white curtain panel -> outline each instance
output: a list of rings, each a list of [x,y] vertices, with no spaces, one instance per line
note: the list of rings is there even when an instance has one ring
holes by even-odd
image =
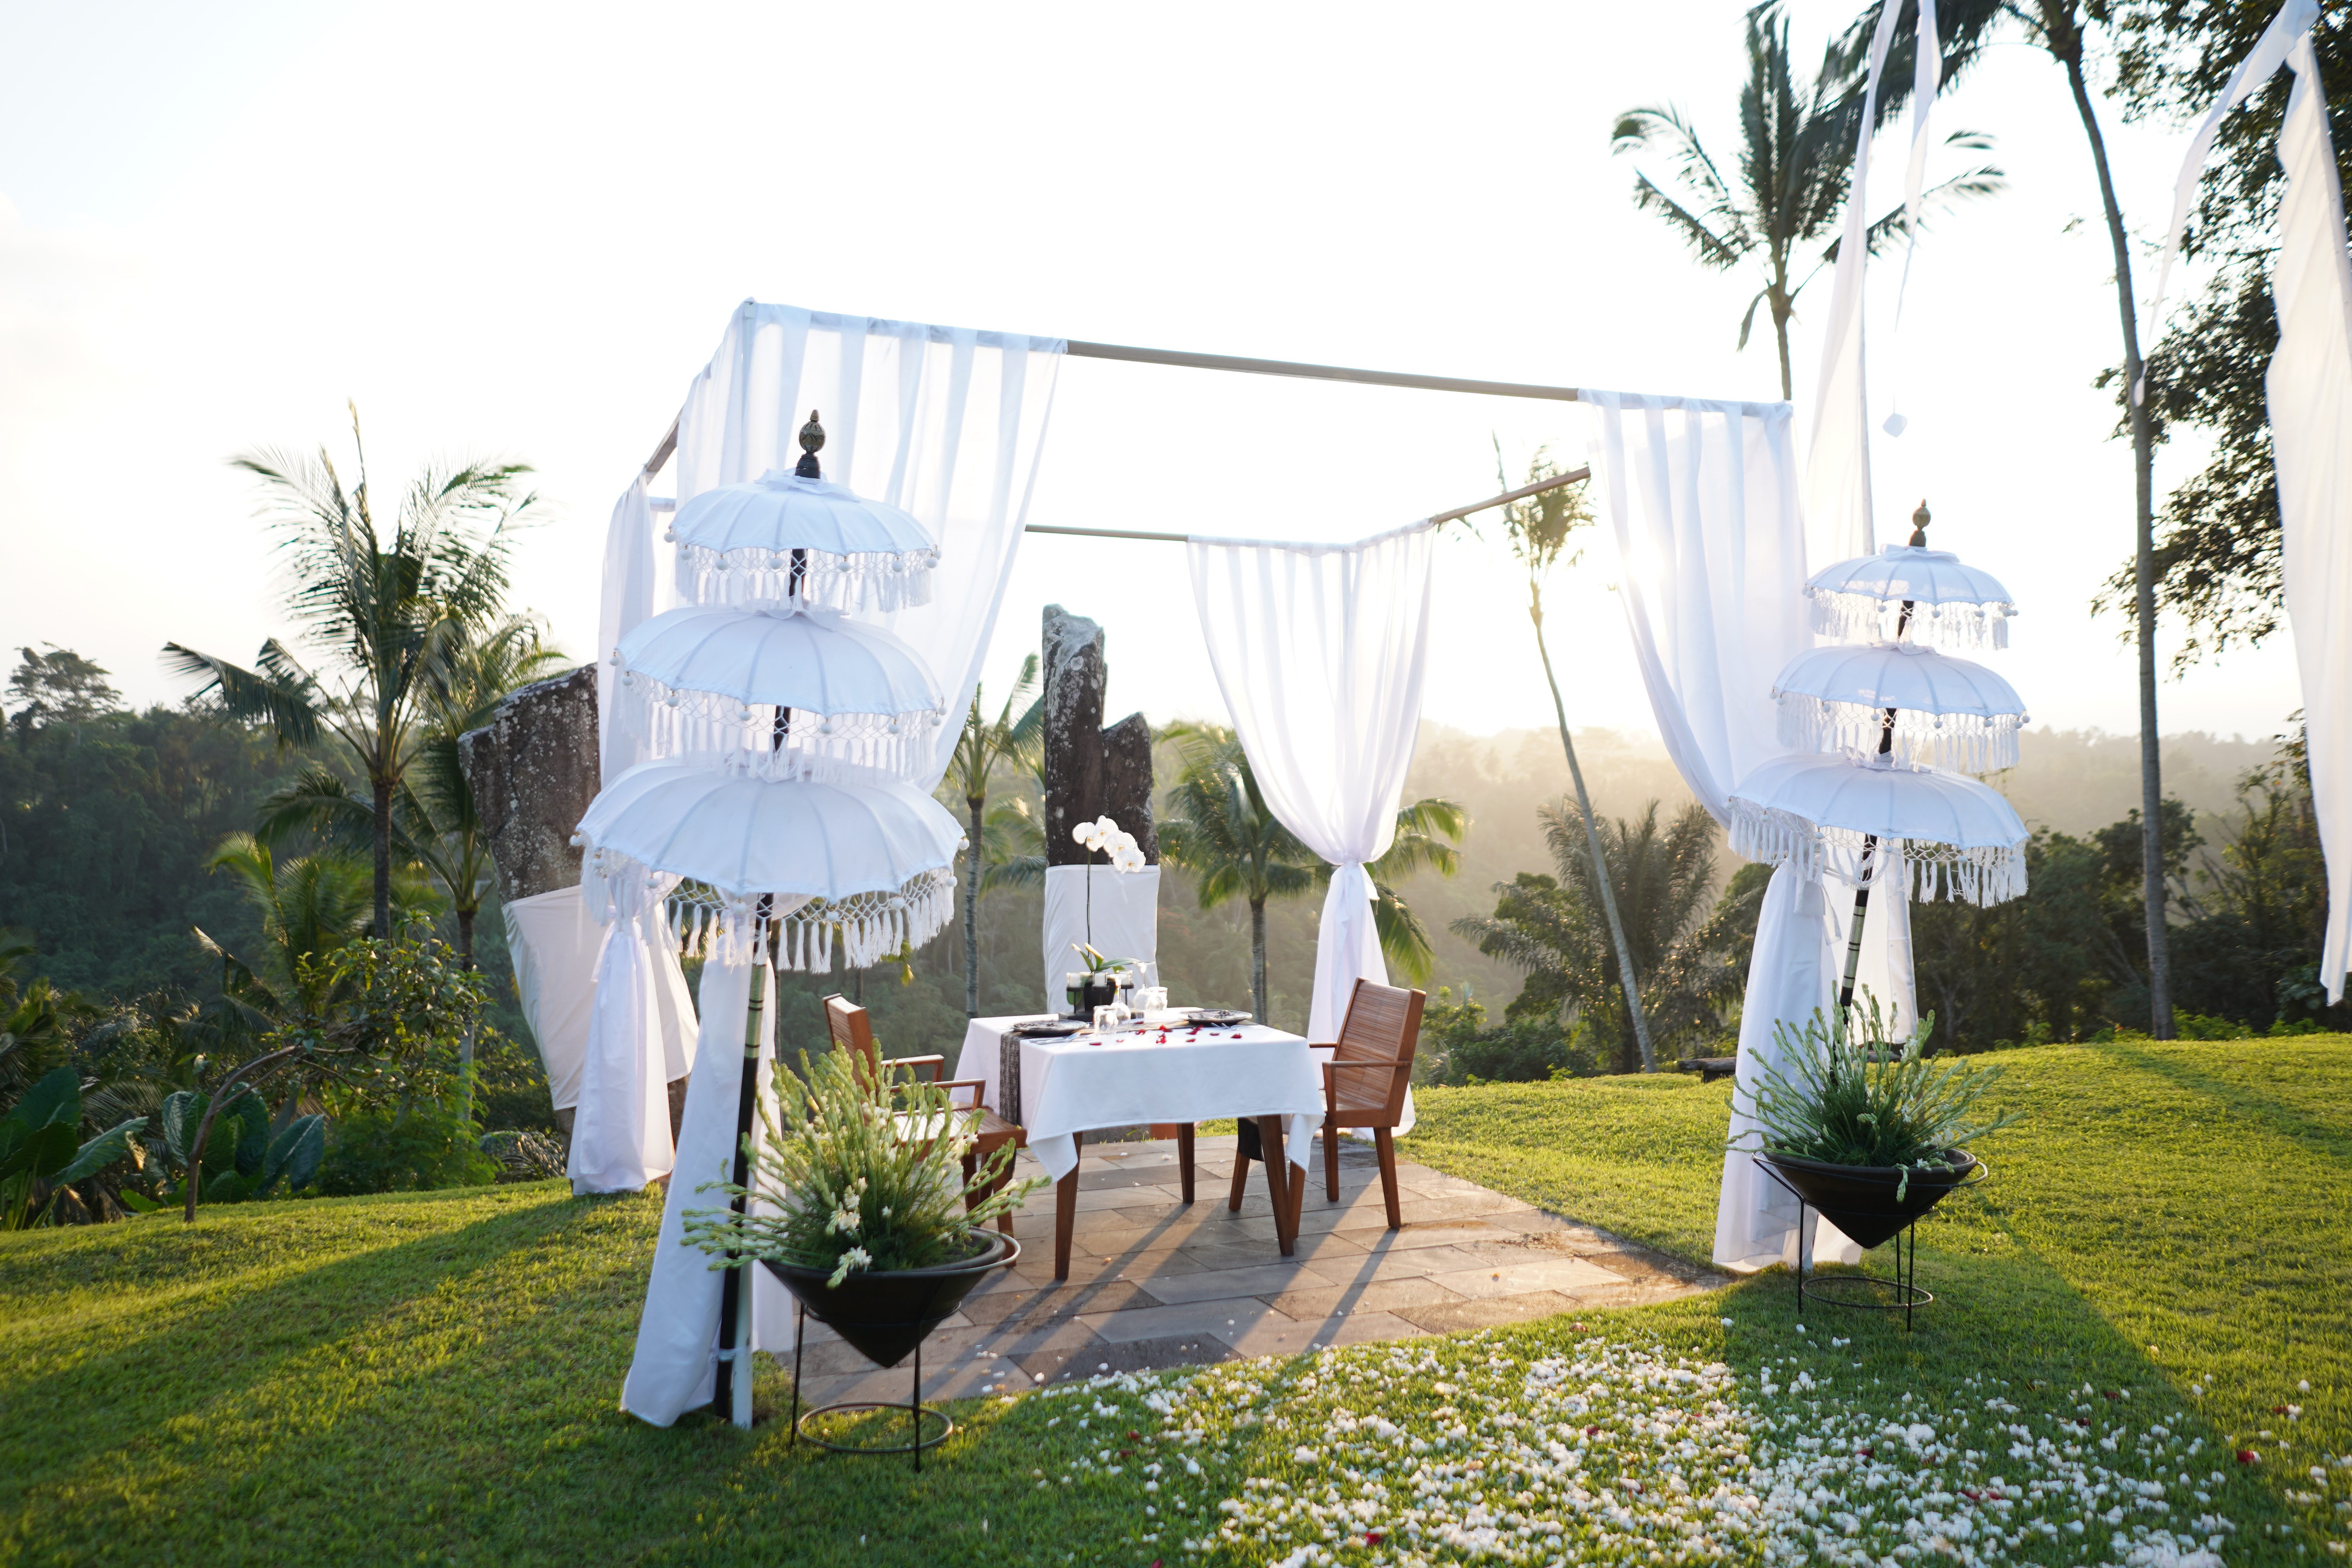
[[[555,1110],[570,1109],[578,1102],[594,996],[594,980],[606,933],[587,906],[577,885],[504,903],[501,911],[522,1011],[539,1047]]]
[[[739,308],[709,364],[694,379],[679,416],[676,497],[681,502],[710,488],[757,479],[771,468],[791,469],[798,459],[797,433],[812,409],[818,410],[828,438],[819,457],[825,479],[912,513],[932,532],[941,554],[931,603],[895,612],[859,615],[908,642],[937,679],[952,721],[969,707],[1017,548],[1050,411],[1063,341],[835,314],[747,300]],[[932,736],[929,763],[914,779],[927,792],[943,776],[957,736],[952,721]]]
[[[712,962],[704,968],[700,987],[701,1038],[683,1110],[676,1171],[666,1199],[633,1359],[622,1393],[622,1407],[655,1426],[668,1426],[683,1413],[709,1403],[724,1276],[709,1268],[710,1257],[682,1241],[685,1211],[724,1206],[724,1194],[697,1189],[730,1175],[744,1059],[745,1021],[752,964]],[[754,1348],[790,1350],[793,1315],[778,1302],[790,1297],[763,1267],[747,1270],[753,1282]],[[772,1110],[776,993],[772,977],[765,981],[761,1031],[761,1101]],[[755,1117],[754,1137],[761,1135],[761,1121]]]
[[[1373,889],[1363,865],[1387,852],[1417,735],[1428,635],[1433,529],[1423,521],[1353,544],[1323,546],[1196,537],[1187,546],[1200,621],[1223,699],[1269,808],[1304,844],[1336,867],[1321,915],[1308,1030],[1310,1041],[1335,1041],[1358,976],[1387,983],[1372,911]]]
[[[2320,972],[2331,1004],[2341,1001],[2352,956],[2352,265],[2347,265],[2342,193],[2315,49],[2306,31],[2288,58],[2296,74],[2277,150],[2288,181],[2280,213],[2281,242],[2272,273],[2281,338],[2265,376],[2282,517],[2285,596],[2302,680],[2314,800],[2326,869],[2328,910]]]
[[[1766,1068],[1785,1071],[1776,1025],[1800,1031],[1818,1009],[1825,1017],[1834,1010],[1843,950],[1831,948],[1832,904],[1842,896],[1785,864],[1775,871],[1765,895],[1743,1006],[1729,1137],[1752,1148],[1759,1124],[1741,1108],[1753,1106]],[[1797,1261],[1801,1254],[1822,1262],[1855,1262],[1861,1250],[1833,1226],[1809,1215],[1810,1235],[1799,1235],[1799,1200],[1757,1165],[1752,1153],[1741,1148],[1726,1152],[1712,1259],[1719,1266],[1744,1272]]]
[[[598,961],[567,1169],[575,1194],[635,1192],[671,1170],[673,1158],[667,1085],[690,1072],[696,1020],[674,947],[662,925],[657,903],[610,922]]]
[[[1156,964],[1158,901],[1161,868],[1151,864],[1136,872],[1121,873],[1100,864],[1093,866],[1054,866],[1045,869],[1042,947],[1045,1011],[1058,1013],[1066,1011],[1065,975],[1085,965],[1071,946],[1087,941],[1103,954]],[[1232,998],[1186,998],[1186,1004],[1232,1005]]]
[[[1646,688],[1665,746],[1692,793],[1719,823],[1729,823],[1727,794],[1748,769],[1788,750],[1779,741],[1773,682],[1786,662],[1814,646],[1805,597],[1807,548],[1799,505],[1790,406],[1782,403],[1730,403],[1579,389],[1588,414],[1593,486],[1619,556],[1619,590]]]
[[[1619,552],[1619,591],[1658,728],[1686,786],[1718,822],[1728,823],[1727,792],[1753,767],[1790,751],[1780,742],[1772,685],[1787,662],[1815,646],[1803,589],[1809,574],[1789,405],[1716,402],[1579,389],[1589,414],[1593,488]],[[1775,873],[1761,910],[1742,1016],[1739,1079],[1744,1097],[1758,1068],[1777,1061],[1774,1025],[1801,1028],[1816,1009],[1834,1010],[1853,892],[1811,882],[1786,866]],[[1727,1155],[1714,1256],[1725,1267],[1759,1268],[1796,1258],[1797,1205],[1742,1152]],[[1900,899],[1881,895],[1864,924],[1864,972],[1875,994],[1907,1017],[1912,990],[1907,912]],[[1846,1257],[1853,1249],[1832,1226],[1822,1257]]]

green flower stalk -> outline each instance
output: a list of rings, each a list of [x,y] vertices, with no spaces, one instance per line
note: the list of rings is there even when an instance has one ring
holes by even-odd
[[[1774,1030],[1784,1068],[1763,1068],[1750,1104],[1734,1103],[1760,1125],[1729,1140],[1727,1147],[1854,1166],[1900,1168],[1895,1201],[1906,1198],[1909,1173],[1946,1174],[1951,1168],[1946,1153],[2016,1122],[2014,1111],[1979,1121],[1978,1103],[2004,1070],[2000,1066],[1974,1067],[1958,1059],[1934,1066],[1922,1056],[1935,1016],[1927,1015],[1906,1038],[1891,1037],[1891,1021],[1867,992],[1853,1010],[1853,1021],[1830,1022],[1819,1008],[1800,1033],[1782,1022]]]
[[[971,1144],[966,1112],[952,1108],[947,1089],[929,1084],[893,1079],[887,1060],[880,1074],[866,1072],[854,1053],[835,1050],[814,1059],[803,1052],[799,1075],[779,1074],[777,1108],[761,1107],[763,1137],[750,1139],[748,1186],[711,1181],[695,1189],[748,1200],[740,1215],[725,1207],[688,1210],[683,1215],[684,1240],[711,1255],[715,1270],[751,1258],[829,1270],[828,1286],[838,1287],[851,1272],[910,1269],[958,1262],[979,1250],[982,1230],[1046,1183],[1035,1178],[990,1191],[1015,1157],[1010,1145],[978,1162],[968,1184],[961,1165]]]

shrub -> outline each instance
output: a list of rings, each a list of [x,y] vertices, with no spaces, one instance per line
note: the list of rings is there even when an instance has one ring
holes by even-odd
[[[492,1184],[499,1174],[499,1163],[478,1147],[478,1131],[469,1114],[457,1108],[426,1100],[401,1107],[353,1109],[336,1115],[320,1179],[321,1190],[331,1196]]]

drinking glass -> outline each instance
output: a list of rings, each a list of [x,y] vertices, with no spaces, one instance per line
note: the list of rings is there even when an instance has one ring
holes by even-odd
[[[1169,994],[1167,987],[1155,985],[1139,988],[1137,1000],[1146,1020],[1163,1019],[1169,1009]]]
[[[1117,1003],[1096,1006],[1093,1013],[1094,1028],[1098,1033],[1107,1035],[1116,1033],[1121,1021],[1122,1009]]]

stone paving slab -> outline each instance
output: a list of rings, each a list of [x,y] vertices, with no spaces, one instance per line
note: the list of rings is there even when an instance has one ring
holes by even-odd
[[[1178,1365],[1484,1328],[1579,1310],[1667,1300],[1721,1286],[1725,1279],[1468,1182],[1399,1160],[1402,1229],[1389,1231],[1375,1159],[1369,1145],[1342,1142],[1339,1201],[1328,1197],[1321,1148],[1314,1150],[1295,1257],[1281,1258],[1263,1173],[1255,1168],[1240,1213],[1228,1209],[1234,1139],[1197,1140],[1195,1203],[1182,1205],[1173,1142],[1093,1144],[1083,1152],[1069,1281],[1052,1279],[1054,1195],[1050,1186],[1034,1193],[1013,1224],[1024,1251],[1014,1267],[993,1273],[923,1345],[922,1398],[933,1401],[1008,1392],[1064,1377]],[[802,1371],[803,1407],[845,1400],[906,1401],[912,1386],[912,1364],[879,1371],[828,1331],[811,1322]],[[1042,1175],[1024,1152],[1015,1174]]]

